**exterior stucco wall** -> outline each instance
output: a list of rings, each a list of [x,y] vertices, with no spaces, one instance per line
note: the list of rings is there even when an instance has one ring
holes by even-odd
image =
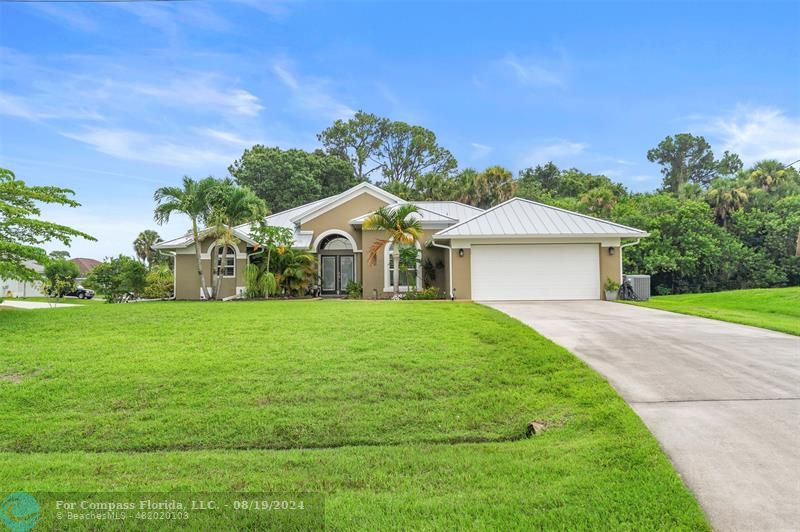
[[[455,298],[461,300],[471,300],[471,248],[461,248],[464,252],[464,257],[459,256],[459,248],[454,247],[452,251],[453,271],[453,286],[455,290]]]
[[[189,249],[190,253],[181,253],[176,256],[176,272],[175,277],[176,299],[183,299],[200,300],[200,281],[196,269],[196,260],[193,245]],[[223,278],[220,288],[220,298],[228,297],[236,294],[236,287],[244,287],[244,273],[247,263],[246,258],[236,258],[236,277]],[[212,289],[215,285],[212,275],[212,266],[210,258],[201,258],[201,266],[207,282]],[[214,240],[208,237],[201,244],[201,252],[205,255]],[[238,253],[247,254],[246,244],[242,242],[237,245]]]
[[[362,242],[364,253],[362,253],[361,267],[364,298],[370,299],[375,297],[375,289],[379,298],[391,297],[392,291],[384,291],[385,283],[384,252],[379,252],[377,261],[375,265],[368,264],[368,250],[377,239],[385,238],[385,233],[381,231],[363,231]],[[436,270],[436,279],[431,284],[446,293],[448,280],[447,261],[445,250],[439,248],[425,247],[425,244],[437,230],[424,230],[420,239],[421,251],[421,262],[430,259],[435,266],[437,262],[441,261],[443,267]],[[418,275],[422,275],[421,267]]]
[[[600,246],[599,250],[600,278],[601,299],[605,299],[604,294],[604,285],[608,277],[620,284],[622,280],[621,259],[621,251],[620,247],[610,247]],[[609,249],[614,249],[614,255],[609,255]]]
[[[368,264],[368,250],[376,240],[383,237],[382,232],[376,231],[363,231],[361,238],[363,253],[361,253],[360,272],[361,270],[361,280],[363,288],[363,297],[367,299],[371,299],[375,297],[374,292],[377,288],[378,298],[382,297],[383,291],[383,270],[382,255],[379,254],[377,263],[373,265]]]
[[[388,204],[386,202],[368,193],[365,192],[332,209],[302,224],[300,228],[304,231],[314,231],[314,240],[320,234],[325,231],[334,229],[348,233],[353,237],[360,249],[364,249],[361,239],[361,231],[350,224],[350,220],[375,210]]]

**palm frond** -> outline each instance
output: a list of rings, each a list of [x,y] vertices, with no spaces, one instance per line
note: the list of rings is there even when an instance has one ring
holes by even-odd
[[[364,221],[362,225],[363,229],[370,230],[391,230],[395,224],[395,220],[391,211],[385,207],[381,207],[375,211],[366,219]]]
[[[368,251],[368,263],[373,266],[377,264],[378,253],[383,249],[385,245],[389,243],[389,239],[378,239],[371,245]]]

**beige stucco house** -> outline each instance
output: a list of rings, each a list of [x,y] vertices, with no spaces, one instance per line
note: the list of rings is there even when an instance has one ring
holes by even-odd
[[[515,198],[485,211],[462,203],[445,201],[417,201],[423,234],[418,246],[421,252],[421,261],[416,272],[401,272],[402,290],[435,286],[451,298],[485,300],[602,299],[605,279],[621,280],[622,240],[648,236],[643,231],[524,199]],[[369,264],[367,252],[374,241],[385,236],[382,232],[362,229],[363,221],[377,208],[406,202],[367,181],[340,194],[268,216],[266,223],[289,228],[294,232],[294,247],[317,255],[319,282],[324,296],[344,295],[349,280],[362,282],[364,298],[391,297],[393,276],[388,245],[375,265]],[[156,245],[156,249],[174,254],[176,299],[198,299],[202,298],[192,236],[185,236]],[[219,265],[223,274],[221,297],[243,294],[245,289],[244,270],[255,249],[248,224],[235,228],[240,243],[230,251],[225,265]],[[212,264],[214,241],[209,236],[200,243],[202,264],[207,282],[213,287]]]

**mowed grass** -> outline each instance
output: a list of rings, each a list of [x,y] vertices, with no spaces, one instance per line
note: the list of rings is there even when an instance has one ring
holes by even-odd
[[[533,528],[708,529],[701,510],[643,424],[602,378],[569,353],[509,317],[476,304],[440,302],[272,301],[232,303],[169,302],[4,312],[0,316],[0,482],[6,491],[169,491],[314,492],[325,496],[325,526],[330,529],[528,529]],[[525,426],[531,419],[547,423],[548,431],[526,439]]]
[[[800,287],[789,287],[787,288],[739,290],[711,293],[652,297],[648,302],[638,302],[634,304],[670,311],[754,326],[800,336]]]

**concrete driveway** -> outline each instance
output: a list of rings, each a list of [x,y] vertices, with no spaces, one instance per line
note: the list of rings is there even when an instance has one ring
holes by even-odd
[[[763,329],[621,304],[596,301],[570,302],[490,302],[484,303],[517,318],[578,356],[606,377],[637,413],[660,442],[683,479],[698,498],[715,530],[800,530],[800,338]]]
[[[60,308],[76,307],[81,305],[73,304],[53,303],[24,301],[6,300],[2,303],[0,303],[0,307],[4,307],[20,309],[30,309],[28,310],[37,309]]]

